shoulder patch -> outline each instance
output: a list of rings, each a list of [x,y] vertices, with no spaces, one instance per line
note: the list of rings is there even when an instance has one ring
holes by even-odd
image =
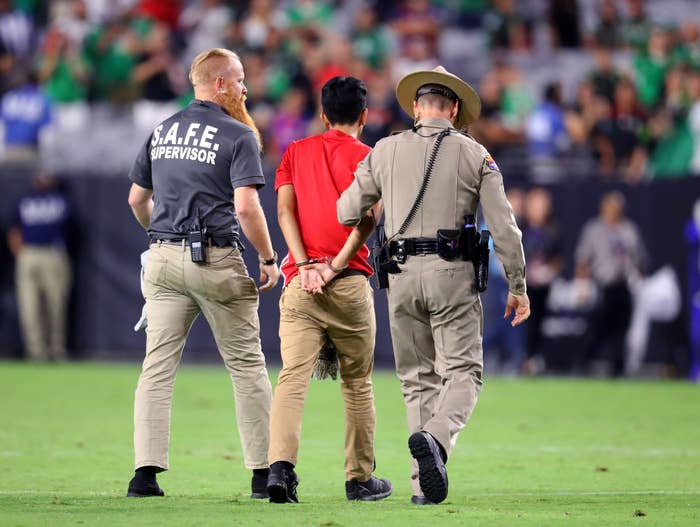
[[[500,172],[500,171],[496,163],[490,154],[486,154],[484,158],[484,160],[487,164],[492,170]]]

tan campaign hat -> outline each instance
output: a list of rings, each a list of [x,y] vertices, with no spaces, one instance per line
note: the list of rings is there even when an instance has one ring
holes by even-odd
[[[414,117],[413,104],[417,91],[422,86],[428,84],[436,84],[447,87],[455,93],[460,100],[459,109],[454,126],[459,129],[473,122],[479,117],[481,108],[480,98],[474,89],[468,84],[455,75],[450,73],[443,66],[438,66],[431,71],[417,71],[404,76],[397,85],[396,92],[397,100],[404,111],[410,116]]]

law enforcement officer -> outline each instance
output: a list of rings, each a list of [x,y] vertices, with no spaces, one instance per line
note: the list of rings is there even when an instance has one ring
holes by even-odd
[[[438,229],[460,229],[466,216],[475,214],[479,203],[493,237],[496,251],[504,266],[509,285],[505,317],[515,312],[512,325],[520,324],[529,317],[529,302],[526,292],[524,259],[520,232],[505,196],[502,177],[496,164],[482,145],[456,130],[474,121],[480,112],[480,103],[477,93],[459,78],[439,67],[434,70],[414,72],[401,79],[397,87],[397,99],[404,110],[417,119],[412,129],[379,141],[372,152],[358,166],[353,183],[342,195],[337,204],[339,221],[346,225],[356,225],[377,200],[383,199],[386,213],[386,232],[394,259],[403,250],[403,257],[389,275],[389,311],[397,374],[401,382],[410,431],[409,446],[414,459],[411,480],[414,504],[438,503],[446,499],[448,484],[445,463],[461,430],[470,417],[482,384],[482,310],[475,284],[475,266],[461,259],[445,260],[438,255]],[[427,178],[424,200],[417,199],[420,187]]]
[[[33,179],[32,191],[19,200],[14,221],[8,232],[8,246],[16,258],[16,285],[19,316],[27,357],[32,360],[66,360],[66,320],[72,272],[67,247],[72,214],[69,200],[61,190],[58,183],[52,176],[42,173]]]
[[[260,256],[261,292],[273,288],[280,276],[257,189],[265,183],[261,168],[259,134],[245,108],[244,70],[238,56],[229,50],[214,48],[197,55],[189,72],[196,100],[157,126],[138,155],[129,177],[133,183],[128,200],[138,221],[150,233],[151,251],[145,273],[145,292],[148,323],[146,355],[135,396],[134,435],[136,476],[130,481],[128,496],[163,496],[154,474],[169,469],[168,456],[171,400],[176,371],[188,332],[201,311],[212,329],[220,353],[233,381],[237,417],[246,468],[253,469],[253,498],[266,498],[271,388],[259,339],[258,291],[245,266],[240,252],[239,225]]]

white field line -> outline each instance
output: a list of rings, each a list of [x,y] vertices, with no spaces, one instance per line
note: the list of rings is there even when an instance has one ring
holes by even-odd
[[[659,457],[678,456],[700,457],[700,449],[672,448],[634,448],[600,445],[585,447],[564,446],[552,445],[541,445],[531,448],[524,446],[502,445],[485,445],[483,446],[474,446],[472,450],[493,450],[505,452],[522,452],[551,454],[566,453],[572,453],[609,454],[625,456]]]
[[[494,492],[470,493],[468,497],[541,497],[551,496],[555,497],[576,496],[600,496],[633,495],[700,495],[700,489],[678,490],[660,490],[621,490],[617,491],[613,490],[605,491],[565,491],[519,492]],[[11,496],[15,495],[40,496],[63,496],[80,497],[89,496],[122,497],[124,493],[112,492],[79,492],[63,491],[33,490],[29,489],[21,490],[6,490],[0,489],[0,495],[4,495]]]

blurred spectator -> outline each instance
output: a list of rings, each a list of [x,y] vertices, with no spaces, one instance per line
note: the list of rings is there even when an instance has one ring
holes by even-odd
[[[14,10],[12,4],[11,0],[0,0],[0,39],[5,49],[15,57],[19,61],[25,61],[26,67],[30,64],[27,60],[33,50],[33,25],[31,20],[27,14],[20,10]]]
[[[48,98],[39,87],[35,73],[26,74],[26,82],[17,88],[6,93],[0,102],[0,117],[4,130],[4,137],[5,159],[16,161],[35,161],[37,157],[41,131],[51,122],[51,104]]]
[[[615,88],[620,80],[620,76],[613,63],[611,50],[603,47],[598,47],[593,51],[594,63],[594,68],[589,75],[589,79],[593,86],[595,93],[604,97],[612,102],[615,96]]]
[[[487,12],[483,20],[483,26],[489,36],[489,42],[491,47],[496,49],[525,50],[529,47],[531,25],[522,14],[517,11],[515,0],[493,0],[492,5],[492,9]]]
[[[687,98],[684,68],[677,67],[668,72],[665,81],[665,96],[663,105],[649,122],[649,135],[654,142],[654,146],[650,161],[650,167],[653,178],[657,179],[669,177],[683,177],[689,173],[694,151],[693,135],[689,127],[687,107]]]
[[[637,89],[641,103],[647,108],[654,108],[660,101],[663,91],[665,76],[671,65],[670,42],[668,32],[661,28],[655,28],[650,35],[646,49],[639,52],[633,61],[637,80]]]
[[[532,175],[535,181],[542,182],[554,181],[561,177],[561,171],[558,161],[559,156],[568,149],[570,141],[565,121],[565,112],[562,105],[561,84],[553,83],[546,86],[544,93],[544,101],[529,115],[526,126],[526,133],[531,161]]]
[[[145,37],[141,53],[137,59],[138,63],[134,68],[133,75],[134,80],[141,88],[141,98],[151,101],[170,101],[176,98],[180,92],[187,88],[185,71],[176,60],[171,51],[170,34],[168,27],[160,23],[156,23]]]
[[[696,21],[685,21],[680,28],[680,41],[674,51],[674,63],[680,64],[696,69],[700,68],[700,27]]]
[[[696,175],[700,175],[700,70],[693,70],[688,75],[687,81],[688,97],[690,106],[689,109],[688,122],[689,130],[692,136],[693,144],[693,156],[690,165],[691,172]]]
[[[370,67],[376,70],[383,68],[388,56],[393,50],[393,45],[388,30],[384,27],[379,25],[377,21],[377,16],[373,7],[369,5],[365,5],[355,11],[351,37],[354,54],[365,61]]]
[[[332,7],[326,1],[306,0],[294,0],[288,4],[285,12],[288,24],[294,28],[315,28],[319,26],[324,26],[330,23],[333,13]]]
[[[194,0],[182,13],[180,17],[180,28],[187,33],[187,48],[184,53],[183,59],[185,64],[189,65],[197,54],[206,49],[225,46],[226,39],[230,25],[233,19],[233,12],[223,0]]]
[[[90,24],[87,18],[87,9],[84,0],[60,0],[51,3],[51,27],[56,31],[60,33],[68,40],[67,47],[74,49],[78,49],[82,47],[85,38],[90,30]]]
[[[16,67],[17,63],[16,59],[2,41],[0,39],[0,95],[9,89],[13,84],[12,74]]]
[[[624,216],[625,202],[624,196],[618,192],[609,192],[603,196],[600,202],[600,213],[598,217],[590,220],[584,225],[576,250],[576,277],[581,280],[591,278],[600,287],[601,299],[597,311],[591,321],[585,362],[595,361],[594,369],[598,373],[621,375],[624,369],[625,347],[625,336],[630,323],[632,304],[628,281],[640,275],[646,264],[646,252],[637,226]]]
[[[599,111],[597,107],[597,99],[602,99],[602,97],[596,96],[593,84],[590,80],[583,80],[577,87],[575,100],[571,108],[570,117],[570,133],[572,141],[582,144],[588,143],[593,129],[599,119],[598,115]],[[610,107],[608,102],[607,108]]]
[[[19,315],[27,357],[32,360],[61,360],[66,358],[66,322],[71,274],[71,268],[66,249],[67,233],[71,212],[69,202],[59,189],[57,181],[47,175],[40,175],[33,180],[33,190],[19,201],[15,219],[8,232],[8,245],[16,260],[16,284]]]
[[[604,48],[617,48],[622,44],[621,21],[616,5],[616,0],[600,0],[598,9],[599,21],[594,33],[594,41],[590,44]]]
[[[563,265],[561,243],[558,228],[552,217],[552,200],[549,191],[542,187],[536,187],[528,191],[525,202],[525,224],[523,228],[523,246],[527,263],[527,281],[532,313],[530,319],[525,327],[527,359],[525,366],[527,372],[537,371],[542,360],[543,322],[547,313],[547,301],[552,283],[559,275]]]
[[[93,73],[92,78],[92,96],[100,100],[105,100],[115,103],[123,103],[133,101],[138,95],[138,88],[133,77],[133,71],[141,50],[138,31],[142,27],[129,14],[125,13],[118,18],[110,19],[103,26],[98,26],[89,33],[85,41],[85,56]]]
[[[528,89],[524,81],[522,71],[515,65],[504,63],[497,63],[496,69],[502,89],[501,100],[501,110],[505,124],[516,134],[521,135],[527,117],[533,109],[535,105]]]
[[[431,70],[438,65],[437,58],[431,53],[429,41],[425,37],[415,36],[407,40],[402,48],[401,54],[394,62],[391,74],[391,78],[395,83],[404,76],[414,71],[425,70]]]
[[[240,39],[247,49],[256,50],[263,50],[268,44],[272,34],[279,30],[284,24],[284,13],[276,7],[276,3],[272,0],[252,0],[249,5],[248,9],[242,17],[239,25]]]
[[[398,36],[402,54],[411,55],[409,49],[417,40],[425,44],[427,54],[434,57],[437,53],[437,40],[440,28],[436,8],[432,6],[430,0],[402,0],[399,4],[396,16],[393,22],[393,28]]]
[[[652,32],[653,25],[646,14],[644,6],[644,0],[627,0],[627,15],[624,20],[622,26],[622,36],[624,44],[630,47],[641,50],[645,48]]]
[[[294,88],[289,90],[281,102],[279,110],[273,118],[271,124],[271,128],[273,135],[273,142],[272,153],[279,159],[293,141],[307,136],[308,120],[304,114],[306,106],[306,95],[301,89]]]
[[[178,110],[179,106],[176,100],[179,96],[189,90],[186,71],[171,52],[171,32],[165,24],[156,21],[142,40],[141,52],[133,69],[133,80],[140,93],[140,99],[134,106],[134,118],[136,126],[145,133],[150,132],[158,124]]]
[[[137,10],[138,15],[155,20],[166,25],[170,31],[177,29],[178,24],[182,9],[183,0],[139,0]]]
[[[598,100],[601,111],[599,118],[592,131],[597,151],[600,158],[599,170],[602,175],[609,177],[618,174],[630,181],[636,181],[640,179],[645,171],[647,159],[647,151],[642,140],[646,116],[638,103],[634,86],[629,80],[623,79],[616,85],[614,97],[614,106],[610,107],[606,101]]]
[[[87,66],[82,57],[82,51],[79,43],[73,42],[68,36],[56,26],[52,26],[46,33],[39,60],[39,69],[38,73],[39,79],[45,91],[55,104],[69,104],[86,100],[88,76]]]
[[[580,48],[581,42],[578,0],[549,0],[549,19],[554,47],[571,48]]]

